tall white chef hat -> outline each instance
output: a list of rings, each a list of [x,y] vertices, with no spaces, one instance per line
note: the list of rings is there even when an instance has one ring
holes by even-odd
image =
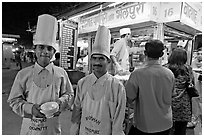
[[[109,58],[110,60],[110,42],[111,38],[110,31],[107,27],[103,26],[99,26],[96,34],[94,44],[92,50],[92,54],[90,55],[97,54],[102,54]]]
[[[47,14],[43,14],[43,15],[38,16],[38,20],[37,25],[35,36],[33,41],[34,45],[46,45],[51,46],[57,50],[56,38],[58,27],[57,23],[57,19],[53,16]]]
[[[124,35],[125,34],[129,34],[127,33],[131,34],[131,32],[130,28],[124,28],[120,29],[120,36]]]
[[[187,44],[188,40],[179,40],[178,44],[177,42],[177,47],[181,47],[185,48],[186,44]]]

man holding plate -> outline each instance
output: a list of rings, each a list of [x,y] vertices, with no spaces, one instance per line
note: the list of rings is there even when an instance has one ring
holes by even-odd
[[[59,121],[59,115],[62,110],[66,107],[71,107],[73,100],[74,92],[66,71],[62,68],[56,66],[52,63],[50,61],[54,54],[56,50],[57,19],[50,15],[45,14],[38,17],[36,33],[34,41],[33,40],[35,52],[37,59],[36,63],[32,66],[30,66],[19,71],[12,86],[8,101],[14,112],[24,118],[23,119],[20,134],[46,134],[50,135],[55,134],[61,134],[61,131]],[[41,109],[41,105],[48,102],[57,102],[57,105],[54,106],[55,109],[55,113],[46,117],[46,111]]]

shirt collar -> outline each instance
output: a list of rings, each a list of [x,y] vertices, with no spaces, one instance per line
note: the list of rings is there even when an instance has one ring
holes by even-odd
[[[93,72],[91,75],[91,85],[94,85],[96,83],[100,83],[98,84],[103,85],[106,80],[107,79],[109,75],[107,71],[103,76],[98,79]]]
[[[53,64],[51,63],[49,64],[44,68],[41,66],[36,62],[34,68],[35,66],[35,71],[36,69],[37,75],[39,73],[44,69],[48,70],[50,74],[51,73],[52,75],[52,70]]]
[[[124,42],[126,45],[127,47],[128,45],[128,40],[124,39],[126,38],[121,38]]]
[[[148,60],[146,63],[146,65],[160,65],[159,60]]]

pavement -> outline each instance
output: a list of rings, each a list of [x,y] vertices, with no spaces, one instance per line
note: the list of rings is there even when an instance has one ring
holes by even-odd
[[[4,68],[2,65],[2,135],[19,135],[21,126],[22,118],[13,112],[9,106],[7,102],[7,101],[10,91],[12,85],[16,75],[19,70],[18,69],[14,62],[11,62],[11,67],[9,68]],[[70,121],[72,112],[68,110],[60,114],[60,119],[62,130],[62,135],[69,135],[70,126],[71,122]],[[188,129],[187,131],[187,135],[201,135],[202,133],[202,126],[200,121],[194,129]],[[33,64],[30,63],[27,63],[23,62],[22,64],[23,68],[28,66]]]

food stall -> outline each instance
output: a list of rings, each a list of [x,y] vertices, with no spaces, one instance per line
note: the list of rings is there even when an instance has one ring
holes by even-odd
[[[197,2],[128,2],[117,5],[113,8],[106,8],[102,9],[98,12],[79,17],[75,19],[78,23],[79,32],[79,38],[86,38],[89,42],[90,51],[98,25],[104,25],[110,29],[112,39],[119,39],[119,30],[123,27],[127,27],[131,28],[132,36],[132,47],[143,47],[145,42],[150,39],[155,38],[159,39],[172,48],[176,46],[179,40],[188,40],[188,47],[193,46],[193,38],[196,34],[201,32],[202,28],[201,15],[201,3]],[[190,57],[188,61],[190,64]],[[189,50],[192,49],[185,47]],[[190,56],[190,50],[188,55]]]
[[[78,38],[88,41],[88,60],[90,59],[90,55],[94,41],[95,34],[97,29],[99,25],[103,25],[109,28],[111,33],[111,44],[113,44],[116,40],[120,38],[119,34],[119,30],[122,28],[127,27],[131,29],[132,40],[129,44],[132,49],[130,56],[130,60],[131,68],[136,69],[142,66],[144,62],[144,46],[147,41],[151,39],[158,39],[165,43],[166,48],[164,56],[161,59],[161,63],[163,64],[167,63],[168,56],[171,52],[178,44],[182,43],[181,45],[187,50],[188,54],[188,64],[191,64],[192,58],[192,53],[195,45],[194,36],[198,33],[202,33],[202,7],[200,2],[123,2],[113,7],[102,7],[97,11],[74,18],[73,17],[74,21],[78,22]],[[115,76],[119,79],[124,82],[130,77],[128,76]],[[91,69],[90,62],[88,62],[89,70],[88,68],[88,73],[91,73]]]
[[[200,2],[178,2],[174,3],[168,2],[165,2],[161,3],[161,17],[160,19],[162,23],[163,21],[164,38],[164,42],[169,44],[172,47],[169,49],[173,49],[179,42],[183,41],[187,41],[188,42],[182,44],[187,51],[188,55],[188,64],[191,64],[192,60],[192,54],[194,49],[195,41],[194,36],[197,34],[202,32],[202,6]]]
[[[136,41],[139,43],[152,37],[153,37],[155,29],[157,25],[157,18],[156,13],[154,13],[153,9],[155,10],[159,7],[159,3],[154,3],[138,2],[132,3],[134,2],[126,2],[128,3],[124,3],[117,5],[119,6],[104,8],[102,9],[98,12],[83,16],[79,18],[78,17],[79,31],[79,38],[83,38],[88,40],[89,46],[89,53],[91,53],[92,47],[94,40],[95,34],[98,27],[98,25],[104,25],[110,29],[112,40],[111,44],[121,37],[119,37],[119,31],[121,27],[127,27],[131,28],[132,34],[134,36],[135,36],[132,44],[130,43],[132,46],[135,41],[140,39],[140,42]],[[90,63],[89,65],[89,73],[91,72]],[[139,35],[142,34],[142,36]]]

